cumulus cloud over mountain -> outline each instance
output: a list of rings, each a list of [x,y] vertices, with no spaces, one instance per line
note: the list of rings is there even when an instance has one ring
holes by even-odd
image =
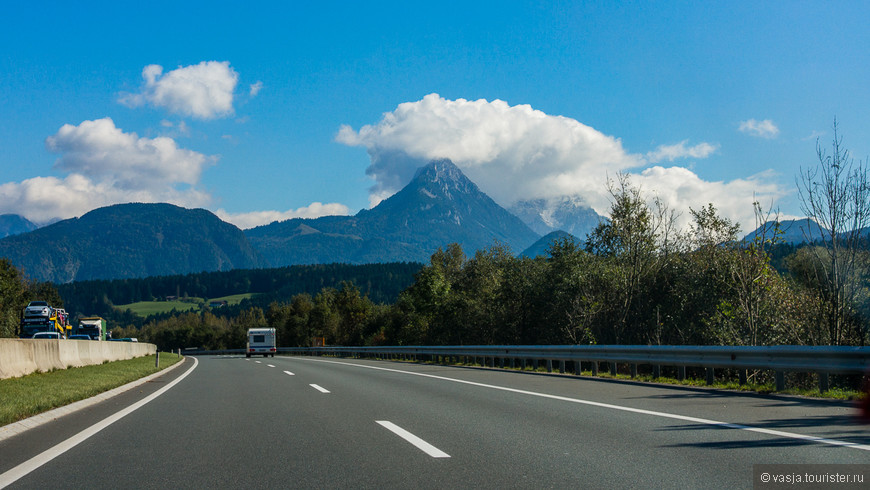
[[[580,197],[600,214],[607,214],[610,204],[606,181],[620,172],[632,174],[631,181],[649,194],[658,194],[670,206],[688,216],[688,206],[697,208],[711,201],[724,215],[745,223],[752,222],[752,201],[777,198],[784,193],[764,174],[728,182],[706,182],[688,168],[649,166],[654,163],[685,158],[705,158],[717,151],[718,145],[703,142],[692,146],[686,141],[673,145],[664,145],[646,153],[633,153],[625,148],[618,137],[607,135],[574,119],[550,115],[526,105],[511,106],[502,100],[448,100],[436,94],[429,94],[419,101],[402,103],[393,111],[385,113],[380,121],[356,130],[346,125],[340,128],[335,140],[346,145],[365,147],[371,159],[366,173],[376,181],[370,191],[370,200],[373,205],[395,192],[411,179],[416,168],[427,160],[448,157],[488,194],[503,206],[509,206],[518,201],[571,195]]]

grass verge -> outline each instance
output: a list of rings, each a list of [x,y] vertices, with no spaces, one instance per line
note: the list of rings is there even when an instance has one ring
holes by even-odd
[[[822,393],[818,388],[810,388],[788,387],[784,390],[777,391],[773,383],[751,383],[741,384],[733,380],[717,380],[709,386],[705,379],[693,378],[688,378],[681,380],[670,377],[657,377],[641,374],[635,377],[624,374],[613,375],[607,372],[600,372],[594,376],[591,371],[581,371],[580,376],[671,385],[698,387],[769,394],[794,395],[803,397],[853,401],[862,399],[867,395],[860,390],[838,387],[834,387]],[[524,368],[518,366],[513,368],[506,366],[498,369],[527,372],[558,374],[557,370],[549,372],[543,364],[535,368],[529,365]],[[446,365],[469,367],[480,367],[497,369],[488,365],[472,362],[451,362]],[[424,363],[445,365],[442,360],[436,361],[423,361]]]
[[[46,411],[94,396],[159,371],[176,363],[182,359],[177,354],[160,353],[160,367],[155,367],[155,355],[147,356],[129,360],[106,363],[98,365],[36,373],[21,377],[0,380],[0,427]]]

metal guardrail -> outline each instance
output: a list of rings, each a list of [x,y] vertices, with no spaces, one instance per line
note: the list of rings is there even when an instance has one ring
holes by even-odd
[[[746,370],[755,369],[776,371],[776,390],[785,390],[784,372],[818,372],[820,391],[829,390],[829,374],[864,374],[870,370],[870,347],[814,346],[772,346],[758,347],[736,346],[627,346],[621,345],[565,346],[561,345],[539,346],[503,345],[499,346],[410,346],[344,347],[336,346],[301,348],[278,348],[278,353],[305,355],[329,355],[347,357],[371,357],[445,362],[451,358],[482,358],[485,366],[504,367],[507,360],[514,367],[519,360],[524,368],[529,360],[536,368],[539,361],[545,361],[548,371],[553,372],[553,361],[559,362],[559,371],[565,373],[565,362],[575,362],[574,373],[580,373],[582,363],[590,363],[592,375],[597,375],[600,362],[608,363],[610,372],[616,372],[616,363],[629,364],[632,376],[637,376],[637,365],[652,365],[654,378],[660,376],[661,365],[678,367],[678,379],[684,379],[686,375],[685,367],[705,367],[708,385],[713,383],[715,369],[738,369],[741,384],[746,381]],[[186,354],[244,354],[244,348],[219,351],[185,351]]]

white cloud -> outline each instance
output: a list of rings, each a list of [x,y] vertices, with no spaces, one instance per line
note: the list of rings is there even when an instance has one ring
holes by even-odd
[[[250,89],[249,93],[250,97],[254,97],[257,96],[260,91],[263,87],[263,81],[259,81],[255,83],[250,85]]]
[[[650,197],[657,196],[672,209],[681,213],[678,223],[684,226],[692,219],[688,211],[691,208],[697,210],[708,203],[712,203],[721,215],[739,222],[743,231],[748,232],[755,228],[755,217],[751,202],[758,200],[763,209],[768,209],[779,199],[786,195],[786,191],[775,183],[775,175],[769,170],[745,178],[732,180],[727,182],[718,181],[714,182],[703,180],[695,173],[685,168],[653,166],[631,177],[631,182],[639,187]]]
[[[705,158],[719,148],[705,142],[688,148],[686,141],[676,145],[659,147],[645,156],[628,152],[618,138],[604,134],[573,119],[546,114],[527,105],[510,106],[501,100],[448,100],[431,93],[419,101],[400,104],[394,111],[385,113],[379,122],[355,130],[345,125],[340,128],[335,140],[346,145],[366,147],[371,161],[366,173],[376,181],[369,193],[372,206],[398,190],[411,179],[417,167],[432,159],[449,158],[485,192],[504,207],[521,200],[567,196],[579,196],[599,213],[607,215],[611,204],[606,182],[620,172],[628,172],[645,193],[660,195],[672,209],[682,212],[684,221],[689,218],[688,207],[699,208],[710,201],[727,216],[746,225],[752,217],[752,202],[757,198],[763,202],[784,194],[767,173],[728,182],[706,182],[690,170],[680,167],[646,167],[649,163],[686,157]]]
[[[719,146],[703,142],[691,147],[687,147],[688,140],[686,140],[674,145],[661,145],[653,151],[646,154],[647,161],[651,163],[658,163],[664,160],[672,161],[683,158],[706,158],[718,150]]]
[[[55,164],[56,169],[67,173],[66,177],[38,177],[0,185],[0,213],[20,214],[37,223],[42,223],[79,216],[98,207],[125,202],[167,202],[186,207],[204,207],[213,200],[209,194],[195,187],[205,166],[210,165],[215,159],[194,151],[178,148],[174,140],[168,137],[140,138],[134,133],[125,133],[109,118],[84,122],[77,126],[65,124],[56,134],[46,138],[45,145],[49,151],[62,154]]]
[[[0,184],[0,214],[10,213],[21,215],[38,224],[80,216],[96,208],[125,202],[166,202],[190,208],[203,207],[211,202],[211,196],[195,188],[177,189],[170,187],[155,189],[125,190],[104,182],[96,181],[79,174],[72,174],[62,179],[54,177],[37,177],[18,182]]]
[[[45,145],[49,151],[61,154],[53,167],[68,174],[64,177],[37,177],[18,182],[0,183],[0,214],[19,214],[39,224],[80,216],[96,208],[125,202],[166,202],[189,208],[207,207],[214,201],[210,194],[196,187],[205,168],[215,162],[218,158],[178,147],[175,141],[168,137],[146,138],[119,129],[110,118],[86,121],[76,126],[65,124],[55,134],[46,138]],[[216,214],[243,229],[293,217],[313,218],[326,215],[349,214],[347,206],[335,203],[324,204],[316,202],[306,207],[282,212],[272,211],[232,214],[220,209]],[[161,127],[185,131],[184,122],[176,124],[163,120]]]
[[[124,190],[148,190],[178,183],[192,185],[197,183],[204,167],[212,163],[215,159],[194,151],[179,148],[173,139],[167,137],[141,138],[134,133],[125,133],[115,125],[111,117],[83,122],[78,126],[66,124],[54,135],[47,138],[45,144],[49,151],[62,154],[55,164],[58,169],[101,181]]]
[[[235,88],[238,81],[238,73],[231,68],[229,62],[205,61],[195,65],[180,67],[164,74],[162,65],[149,65],[144,68],[142,74],[144,85],[141,92],[136,94],[122,94],[119,100],[122,104],[132,107],[139,107],[146,104],[167,109],[171,112],[201,119],[211,119],[234,115],[233,101]]]
[[[741,122],[738,129],[742,132],[750,135],[767,139],[772,139],[777,137],[780,131],[778,127],[769,119],[758,121],[754,119],[751,119]]]
[[[245,213],[230,213],[223,209],[216,210],[215,214],[223,220],[233,224],[242,229],[247,229],[262,225],[266,225],[275,221],[281,221],[294,218],[317,218],[322,216],[335,215],[349,215],[349,208],[343,204],[335,203],[329,203],[325,204],[318,202],[314,202],[308,206],[282,212],[278,211],[260,211]]]

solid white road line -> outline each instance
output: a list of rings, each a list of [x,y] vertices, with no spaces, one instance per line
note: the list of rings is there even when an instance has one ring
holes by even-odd
[[[375,421],[379,424],[410,443],[433,458],[451,458],[448,454],[442,451],[402,428],[388,421]]]
[[[95,424],[55,446],[24,462],[0,475],[0,488],[4,488],[54,459],[122,418],[155,399],[173,387],[190,374],[198,365],[197,357],[193,357],[194,363],[190,369],[170,383],[147,397],[117,413]]]
[[[164,375],[180,367],[184,363],[176,363],[171,366],[147,376],[89,398],[65,405],[13,423],[0,427],[0,442],[55,420],[60,417],[79,411],[111,398],[131,389],[138,387],[156,378]]]
[[[289,371],[284,371],[284,373],[288,374],[286,375],[294,376],[294,373],[293,373]]]
[[[329,393],[331,392],[327,390],[320,386],[316,384],[310,384],[311,387],[321,392],[322,393]]]
[[[870,445],[809,435],[712,420],[663,412],[635,408],[580,399],[523,390],[422,373],[344,362],[300,357],[295,359],[316,362],[321,362],[418,376],[515,393],[592,406],[690,422],[722,428],[736,429],[778,437],[800,440],[810,443],[816,443],[861,450],[870,451]]]

